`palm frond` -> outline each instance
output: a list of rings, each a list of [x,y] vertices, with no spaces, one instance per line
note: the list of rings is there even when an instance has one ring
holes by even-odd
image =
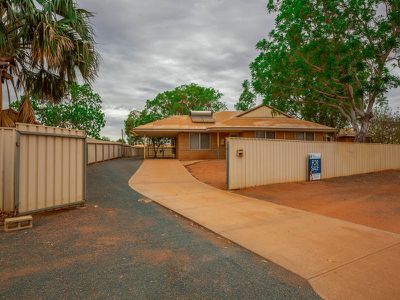
[[[99,64],[99,56],[95,48],[94,34],[90,21],[93,14],[78,7],[75,0],[0,0],[0,7],[1,20],[0,25],[0,56],[7,55],[13,57],[20,72],[17,82],[18,89],[23,90],[23,94],[29,94],[44,100],[55,102],[61,101],[66,94],[66,83],[76,82],[77,78],[82,78],[88,83],[93,82],[96,77]]]
[[[60,102],[67,94],[67,84],[64,78],[60,76],[45,69],[40,69],[39,71],[33,72],[25,72],[25,78],[26,88],[29,92],[31,96],[35,97],[37,99],[45,99],[51,102],[56,103]]]
[[[30,100],[28,96],[25,96],[24,100],[23,101],[20,106],[18,114],[18,122],[22,123],[37,124],[39,123],[36,120],[35,116]]]
[[[0,112],[0,127],[15,127],[15,123],[12,117],[7,111],[8,110],[4,110]]]

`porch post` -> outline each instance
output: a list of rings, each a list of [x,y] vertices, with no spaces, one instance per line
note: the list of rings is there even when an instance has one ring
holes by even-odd
[[[146,159],[146,143],[147,145],[146,139],[146,135],[144,135],[144,146],[143,150],[144,148],[143,153],[143,159]]]
[[[219,132],[217,132],[217,158],[220,159],[220,145]]]

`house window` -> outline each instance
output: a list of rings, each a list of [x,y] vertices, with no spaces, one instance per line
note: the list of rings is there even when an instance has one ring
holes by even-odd
[[[314,132],[294,132],[294,139],[297,140],[301,140],[314,141],[315,139]]]
[[[255,133],[255,137],[257,138],[270,139],[275,139],[275,132],[271,131],[256,131]]]
[[[193,150],[199,150],[210,149],[210,134],[206,133],[190,133],[190,149]]]
[[[309,141],[313,141],[315,140],[314,135],[314,133],[312,132],[306,132],[306,140]]]
[[[304,140],[305,138],[305,133],[303,132],[294,132],[294,139],[297,140]]]
[[[328,133],[324,135],[324,141],[333,141],[334,139],[333,134],[332,133]]]

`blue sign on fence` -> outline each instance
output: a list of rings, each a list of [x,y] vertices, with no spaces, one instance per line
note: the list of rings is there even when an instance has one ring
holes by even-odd
[[[310,153],[309,156],[309,180],[311,181],[316,180],[320,180],[321,178],[321,154],[319,153]]]

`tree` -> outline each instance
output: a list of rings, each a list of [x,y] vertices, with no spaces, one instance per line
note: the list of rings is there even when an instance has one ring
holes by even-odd
[[[145,138],[140,136],[135,135],[132,131],[135,127],[149,123],[159,119],[158,116],[150,112],[146,109],[140,111],[136,110],[132,110],[129,114],[127,118],[124,122],[125,128],[125,132],[127,136],[128,142],[131,145],[139,144],[143,144],[143,145],[147,142],[153,150],[155,159],[157,156],[158,152],[161,147],[171,141],[171,139],[162,137],[149,137]]]
[[[75,0],[0,0],[0,12],[2,20],[0,28],[0,61],[2,69],[0,77],[5,86],[10,100],[10,89],[8,82],[12,84],[13,90],[22,90],[25,97],[20,107],[20,111],[17,118],[21,122],[35,122],[30,101],[31,97],[56,103],[60,102],[68,92],[68,86],[81,78],[87,83],[93,81],[97,73],[98,65],[98,55],[95,49],[94,35],[90,23],[91,13],[78,7]],[[0,126],[3,122],[13,125],[16,120],[10,120],[3,111],[2,93],[0,93]],[[3,88],[3,84],[0,84],[0,92]]]
[[[172,90],[160,93],[153,99],[146,101],[145,109],[149,111],[150,114],[155,116],[158,119],[173,115],[180,115],[189,114],[190,110],[205,110],[218,111],[227,109],[226,104],[221,101],[220,100],[223,94],[216,90],[210,87],[203,87],[193,83],[192,84],[179,86]]]
[[[128,144],[133,145],[140,144],[144,144],[144,140],[143,138],[132,133],[133,128],[152,122],[158,119],[159,119],[156,115],[149,113],[149,111],[145,109],[141,111],[137,110],[132,110],[129,114],[126,120],[124,121],[125,133],[127,137]]]
[[[398,0],[375,0],[361,1],[339,0],[285,0],[279,1],[269,0],[268,8],[270,12],[277,12],[276,25],[268,40],[262,40],[256,45],[261,54],[251,63],[252,83],[256,91],[262,94],[267,102],[285,102],[294,103],[300,107],[305,104],[313,106],[317,104],[339,112],[356,132],[356,141],[365,141],[375,105],[384,101],[386,92],[391,88],[399,86],[400,82],[399,76],[391,70],[400,66],[400,9]]]
[[[242,111],[246,111],[255,106],[256,102],[256,96],[253,92],[250,86],[249,80],[245,80],[242,84],[243,91],[242,92],[237,103],[234,106],[236,110]]]
[[[48,126],[53,126],[74,129],[84,130],[88,136],[95,138],[100,138],[100,131],[105,125],[105,115],[102,109],[102,101],[100,96],[96,93],[94,93],[89,85],[81,85],[73,84],[70,86],[69,93],[70,97],[62,102],[57,104],[37,100],[33,98],[31,100],[32,106],[36,119],[41,123]],[[19,101],[16,101],[11,104],[11,108],[17,108],[23,100]]]
[[[400,144],[400,111],[394,111],[387,105],[383,105],[378,107],[374,109],[374,117],[371,122],[368,135],[372,142],[376,143],[395,144]]]
[[[129,144],[145,144],[144,137],[137,136],[132,133],[133,128],[170,116],[178,114],[188,114],[192,110],[207,110],[218,111],[227,109],[226,104],[220,101],[223,94],[212,88],[203,87],[192,83],[193,84],[179,86],[172,90],[160,93],[153,99],[146,100],[145,108],[141,111],[137,110],[132,110],[124,122],[125,130]],[[147,141],[152,147],[156,157],[158,151],[162,146],[171,141],[171,138],[155,137],[147,137]]]

